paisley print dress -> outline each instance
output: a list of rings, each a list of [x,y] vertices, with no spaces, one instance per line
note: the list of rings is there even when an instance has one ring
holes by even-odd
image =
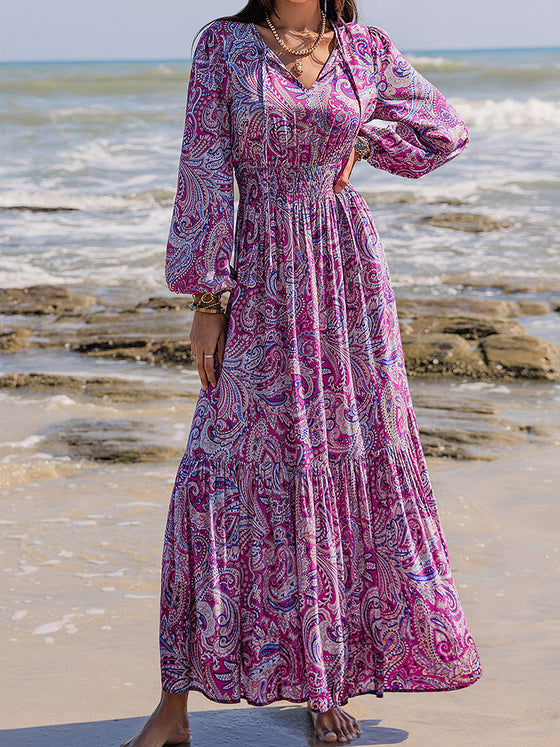
[[[322,712],[363,692],[448,690],[468,686],[480,677],[479,659],[454,584],[408,388],[394,296],[386,260],[368,205],[350,183],[339,195],[332,190],[359,134],[369,139],[371,165],[407,177],[419,177],[455,157],[469,141],[465,126],[447,100],[402,57],[382,28],[336,24],[337,45],[314,85],[308,90],[286,68],[251,24],[217,20],[203,32],[193,57],[178,183],[167,252],[166,279],[175,293],[229,290],[227,342],[217,384],[199,395],[185,453],[178,470],[170,506],[163,553],[160,638],[162,689],[174,693],[197,689],[214,701],[267,704],[277,700],[306,701]],[[234,221],[234,180],[240,192]]]

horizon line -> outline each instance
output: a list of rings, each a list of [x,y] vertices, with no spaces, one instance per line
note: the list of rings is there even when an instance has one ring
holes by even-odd
[[[31,64],[57,64],[72,63],[76,64],[95,63],[130,63],[153,62],[192,62],[192,57],[174,57],[170,58],[158,57],[124,57],[122,58],[63,58],[41,59],[0,60],[0,65]],[[560,51],[560,46],[543,45],[527,47],[520,46],[488,47],[428,48],[424,49],[416,48],[403,48],[403,54],[431,54],[479,52],[553,51]]]

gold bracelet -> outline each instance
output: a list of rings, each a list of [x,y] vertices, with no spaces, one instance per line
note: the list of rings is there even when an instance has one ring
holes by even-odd
[[[193,296],[193,302],[198,304],[205,305],[213,303],[220,301],[222,295],[223,295],[224,291],[220,291],[216,292],[203,292],[198,302],[194,301],[194,293]]]
[[[220,313],[225,314],[225,307],[220,304],[219,308],[215,307],[211,307],[197,306],[192,303],[189,305],[189,309],[196,312],[211,313]]]

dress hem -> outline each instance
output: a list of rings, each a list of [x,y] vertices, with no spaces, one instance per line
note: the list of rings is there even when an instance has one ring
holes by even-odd
[[[449,692],[464,689],[476,683],[483,676],[481,671],[474,678],[467,682],[442,687],[407,689],[393,689],[388,687],[381,690],[373,689],[357,690],[344,698],[338,703],[333,703],[330,708],[347,705],[350,699],[356,697],[363,695],[370,694],[374,695],[378,698],[383,698],[385,693],[408,693]],[[241,696],[236,699],[221,699],[210,694],[206,689],[201,686],[192,685],[186,689],[180,689],[166,690],[162,687],[162,691],[169,694],[181,694],[195,691],[200,693],[213,702],[220,704],[238,704],[244,701],[249,705],[259,707],[267,706],[277,702],[284,701],[296,704],[305,703],[309,701],[308,697],[298,699],[290,697],[278,697],[262,702],[258,702],[247,696]]]

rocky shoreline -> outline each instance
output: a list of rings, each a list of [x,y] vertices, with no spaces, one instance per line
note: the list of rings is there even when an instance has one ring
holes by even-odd
[[[188,307],[189,297],[153,297],[130,301],[126,294],[109,302],[81,289],[64,286],[36,286],[25,289],[0,290],[0,352],[3,356],[40,350],[58,351],[63,355],[194,369],[188,334],[193,316]],[[549,315],[560,310],[552,304],[533,300],[506,301],[467,297],[424,299],[399,298],[397,302],[407,370],[411,379],[484,382],[560,381],[560,349],[550,342],[527,334],[517,318],[535,315]],[[495,407],[481,400],[431,395],[414,397],[416,409],[439,413],[446,424],[420,429],[426,455],[470,459],[492,459],[500,448],[527,440],[548,441],[557,438],[557,429],[503,418]],[[161,438],[154,440],[149,427],[126,418],[102,422],[97,418],[64,423],[45,436],[53,454],[70,458],[120,462],[159,461],[177,457],[177,449],[167,448]],[[141,382],[109,377],[90,377],[17,372],[0,375],[0,389],[23,395],[65,393],[80,401],[117,404],[122,407],[175,398],[197,398],[173,388],[150,388]]]
[[[0,314],[9,317],[10,324],[0,324],[0,353],[10,353],[26,348],[60,348],[84,355],[165,364],[194,365],[187,334],[193,318],[186,298],[150,297],[130,306],[108,307],[99,303],[91,294],[63,286],[35,286],[27,289],[6,289],[0,291]],[[398,304],[401,334],[407,368],[409,376],[457,376],[486,381],[524,379],[560,381],[560,349],[545,339],[528,335],[514,317],[555,312],[560,308],[543,302],[525,301],[518,302],[468,298],[436,299],[423,300],[400,298]]]

